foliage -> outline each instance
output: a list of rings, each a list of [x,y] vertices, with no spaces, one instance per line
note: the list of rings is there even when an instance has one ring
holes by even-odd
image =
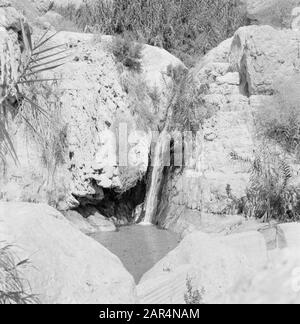
[[[24,260],[16,263],[15,259],[11,251],[11,246],[6,245],[0,248],[0,304],[38,304],[38,298],[32,294],[31,294],[29,285],[27,281],[21,278],[20,273],[21,269],[29,265],[29,260]]]
[[[148,44],[162,47],[183,59],[186,64],[193,64],[193,57],[204,55],[222,41],[232,36],[237,29],[246,23],[246,17],[245,13],[237,0],[145,0],[120,0],[108,1],[98,0],[91,4],[85,3],[78,10],[73,4],[66,7],[57,7],[54,9],[68,19],[74,22],[83,30],[91,26],[100,33],[110,35],[122,35],[128,33],[132,34],[135,39],[143,39]]]
[[[256,124],[258,135],[262,137],[275,142],[281,146],[284,151],[291,153],[299,153],[298,150],[300,143],[300,97],[299,93],[300,81],[299,75],[290,79],[280,81],[275,83],[276,92],[273,98],[272,105],[266,105],[257,112]]]
[[[253,217],[261,219],[266,222],[275,219],[281,221],[291,221],[300,220],[300,192],[290,184],[293,174],[292,169],[283,156],[265,143],[261,148],[258,149],[253,160],[249,158],[244,158],[233,152],[231,156],[233,160],[249,165],[251,174],[250,184],[247,190],[246,198],[244,208],[244,212],[248,218]]]
[[[23,21],[20,21],[22,28],[22,33],[21,37],[24,47],[20,64],[19,69],[20,72],[16,80],[4,80],[2,93],[0,99],[0,158],[4,164],[6,161],[6,154],[10,154],[13,159],[17,162],[17,155],[14,149],[7,127],[8,125],[9,113],[14,117],[19,116],[32,128],[31,122],[20,111],[20,105],[26,102],[31,108],[34,116],[43,115],[49,119],[49,115],[47,111],[26,95],[25,87],[35,84],[39,84],[51,81],[55,81],[55,79],[44,79],[39,77],[39,73],[52,70],[64,64],[62,62],[67,56],[60,56],[67,51],[61,48],[65,47],[65,44],[47,47],[48,42],[57,34],[48,35],[48,30],[45,32],[35,45],[32,45],[31,39],[31,35],[28,35]],[[1,62],[3,65],[7,62]]]
[[[205,290],[202,288],[200,292],[197,288],[195,291],[193,287],[192,278],[190,277],[188,277],[186,281],[187,292],[185,293],[184,298],[186,304],[189,305],[197,305],[204,304],[203,299],[203,295],[205,294]]]
[[[112,52],[117,62],[123,64],[123,66],[134,72],[140,73],[142,69],[142,64],[141,64],[143,45],[137,42],[132,41],[129,37],[122,38],[117,36],[113,41],[112,48]]]
[[[181,66],[173,67],[169,65],[167,75],[172,78],[172,88],[170,91],[171,95],[170,100],[170,104],[172,113],[171,120],[171,128],[180,132],[191,131],[195,134],[200,128],[205,119],[212,117],[215,112],[212,106],[205,103],[204,97],[208,92],[209,89],[208,85],[198,85],[194,79],[192,73],[189,73],[188,70]]]
[[[45,108],[48,114],[37,114],[31,107],[28,101],[23,102],[20,111],[22,117],[26,122],[27,129],[29,134],[32,138],[41,153],[41,157],[42,165],[48,170],[48,176],[47,183],[50,184],[58,167],[64,164],[67,152],[67,134],[68,128],[61,115],[60,98],[60,91],[57,90],[56,82],[51,83],[31,84],[23,91],[25,91],[27,97],[30,98],[30,102],[33,102]]]

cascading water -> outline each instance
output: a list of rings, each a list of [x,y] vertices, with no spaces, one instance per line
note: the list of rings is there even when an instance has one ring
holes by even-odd
[[[145,207],[145,216],[143,221],[140,225],[152,225],[157,211],[158,206],[159,194],[163,178],[163,171],[165,166],[169,165],[170,151],[170,136],[165,128],[161,133],[159,137],[155,148],[153,160],[151,164],[152,168],[151,181],[149,190],[146,196]]]

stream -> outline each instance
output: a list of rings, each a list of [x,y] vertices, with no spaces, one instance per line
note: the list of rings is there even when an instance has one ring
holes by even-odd
[[[118,232],[101,232],[90,236],[100,243],[113,253],[118,256],[126,268],[133,276],[137,284],[144,274],[148,271],[159,261],[175,248],[176,248],[180,241],[180,236],[169,231],[159,229],[153,226],[132,225],[134,226],[121,227]]]

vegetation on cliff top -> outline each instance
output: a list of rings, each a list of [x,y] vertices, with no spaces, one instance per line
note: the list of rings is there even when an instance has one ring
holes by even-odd
[[[92,4],[84,3],[78,10],[73,4],[66,7],[56,7],[55,10],[74,23],[82,30],[92,31],[108,35],[123,35],[129,32],[134,39],[142,41],[147,44],[162,47],[169,51],[184,61],[188,65],[193,65],[194,59],[205,54],[211,49],[218,45],[222,41],[232,36],[237,29],[247,23],[245,12],[237,0],[158,0],[154,1],[150,0],[114,0],[113,2],[99,0]]]

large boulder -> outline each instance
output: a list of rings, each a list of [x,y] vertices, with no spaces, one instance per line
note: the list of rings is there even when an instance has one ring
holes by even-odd
[[[287,78],[291,78],[298,75],[300,65],[300,60],[297,39],[299,35],[296,31],[288,30],[279,30],[275,29],[270,26],[250,26],[240,28],[236,33],[233,39],[230,54],[231,69],[240,73],[241,79],[241,91],[249,96],[256,95],[270,95],[274,94],[277,83]]]
[[[236,304],[300,304],[300,257],[299,248],[297,249],[287,249],[283,251],[276,256],[276,260],[274,264],[270,264],[263,270],[258,272],[254,278],[248,278],[246,277],[224,297],[219,301],[223,303]]]
[[[143,276],[138,287],[139,298],[144,302],[154,302],[158,300],[160,303],[181,302],[187,289],[187,281],[191,278],[194,283],[194,290],[202,292],[205,303],[214,302],[219,295],[222,295],[233,287],[241,279],[246,275],[253,276],[259,268],[265,265],[266,257],[266,247],[261,236],[256,244],[252,238],[248,235],[233,237],[214,237],[200,232],[196,232],[185,237],[178,247],[162,260],[151,270]],[[241,241],[241,247],[236,243]],[[154,285],[159,289],[153,290]],[[252,234],[252,236],[257,238],[256,234]],[[249,247],[254,243],[253,248]]]
[[[0,236],[2,245],[12,245],[12,251],[17,261],[29,260],[30,264],[21,271],[20,276],[31,284],[32,293],[38,297],[41,303],[53,304],[64,303],[72,303],[76,304],[87,303],[97,304],[106,303],[136,303],[135,283],[131,275],[127,272],[119,259],[94,240],[86,236],[73,227],[60,213],[48,206],[25,203],[0,203]]]
[[[292,10],[300,4],[300,0],[240,0],[246,7],[248,19],[249,19],[251,23],[263,25],[271,25],[277,27],[290,27],[291,20],[292,16]]]

